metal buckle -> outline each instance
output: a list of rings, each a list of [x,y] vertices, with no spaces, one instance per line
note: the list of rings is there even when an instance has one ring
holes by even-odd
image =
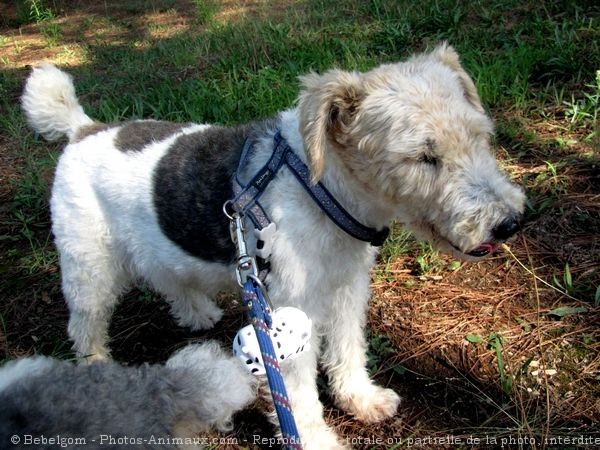
[[[228,207],[233,208],[232,202],[229,200],[223,204],[223,211],[230,221],[230,236],[232,241],[236,247],[237,255],[236,277],[239,286],[242,287],[249,277],[253,277],[258,278],[258,267],[255,258],[248,254],[247,246],[244,233],[245,231],[244,217],[241,213],[234,211],[230,213]]]

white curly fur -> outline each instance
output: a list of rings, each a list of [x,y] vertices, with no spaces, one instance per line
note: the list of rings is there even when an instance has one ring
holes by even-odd
[[[34,68],[32,73],[27,82],[22,98],[22,104],[27,116],[28,121],[36,131],[52,142],[65,135],[70,139],[74,137],[74,133],[82,126],[93,123],[92,119],[85,114],[77,99],[71,76],[61,71],[49,63],[45,63],[38,68]]]

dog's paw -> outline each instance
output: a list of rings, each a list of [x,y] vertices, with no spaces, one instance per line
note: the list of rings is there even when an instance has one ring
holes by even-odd
[[[396,414],[401,398],[393,390],[371,385],[366,389],[353,393],[350,395],[342,395],[338,396],[337,403],[340,408],[353,415],[359,420],[366,423],[375,423],[391,417]]]
[[[193,331],[205,330],[213,328],[216,323],[220,321],[223,315],[223,312],[220,308],[213,304],[211,308],[207,308],[203,311],[194,315],[195,316],[190,317],[184,323],[180,323],[180,325],[187,326]]]
[[[327,426],[323,425],[319,425],[311,427],[302,427],[300,424],[300,431],[303,450],[349,450],[353,447],[342,442],[338,437],[334,431]]]
[[[79,362],[84,364],[88,364],[102,362],[110,362],[111,358],[110,354],[107,352],[103,354],[97,354],[87,355],[79,359]]]
[[[183,327],[187,327],[194,331],[211,329],[223,317],[223,312],[213,301],[206,299],[201,299],[203,300],[194,303],[180,304],[173,304],[172,309],[178,324]]]
[[[83,364],[89,364],[97,362],[109,362],[112,360],[110,352],[107,347],[101,346],[93,346],[84,350],[82,350],[78,347],[74,345],[73,349],[77,355],[78,359],[78,363]]]

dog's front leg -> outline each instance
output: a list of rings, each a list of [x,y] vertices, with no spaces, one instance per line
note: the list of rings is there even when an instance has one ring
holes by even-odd
[[[395,415],[401,398],[392,390],[376,386],[369,377],[366,367],[366,358],[367,344],[365,336],[368,302],[370,293],[368,276],[360,276],[349,286],[338,289],[332,300],[330,317],[324,328],[325,345],[323,355],[323,364],[328,372],[331,387],[338,407],[352,414],[360,420],[369,423],[377,422]]]
[[[319,347],[319,339],[313,335],[311,342],[311,348],[296,359],[285,361],[282,366],[286,387],[304,450],[340,450],[349,448],[339,442],[336,434],[325,422],[323,416],[323,407],[319,399],[316,382],[317,372],[317,351]]]

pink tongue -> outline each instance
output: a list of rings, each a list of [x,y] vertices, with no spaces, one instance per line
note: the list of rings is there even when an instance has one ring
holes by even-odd
[[[497,245],[494,243],[484,243],[476,250],[485,250],[491,253],[492,252],[497,248]]]

